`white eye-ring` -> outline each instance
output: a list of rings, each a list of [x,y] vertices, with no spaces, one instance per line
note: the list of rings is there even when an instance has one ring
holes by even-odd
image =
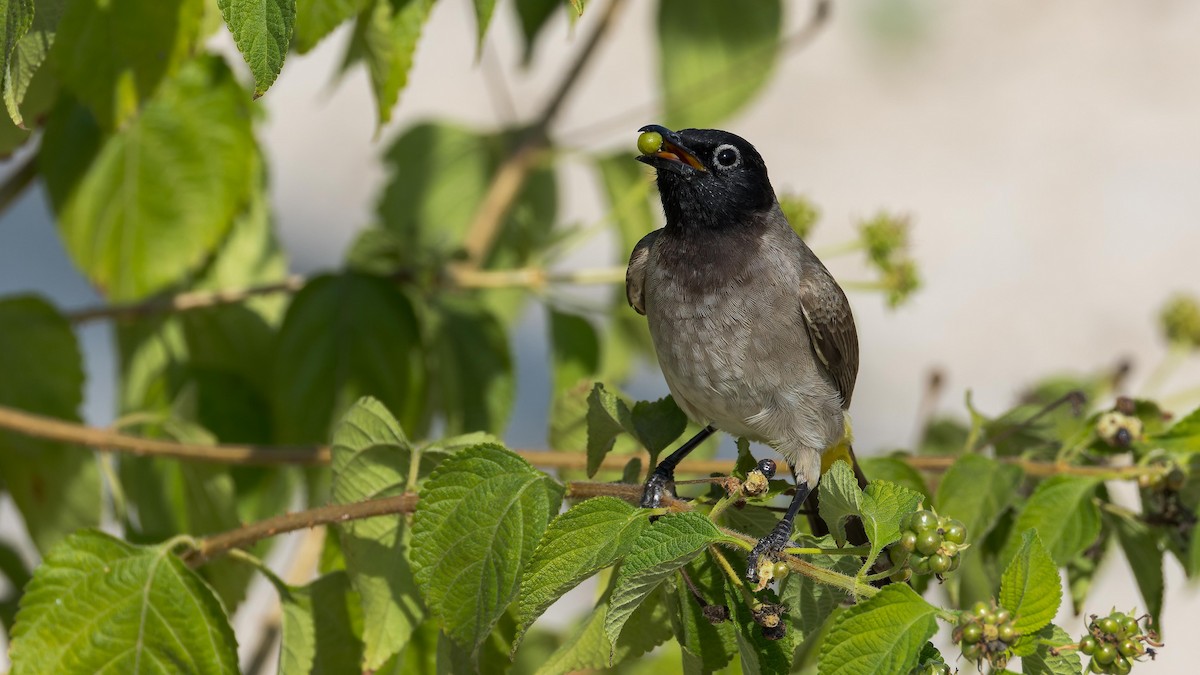
[[[741,155],[739,150],[734,146],[730,144],[722,144],[716,148],[713,154],[714,162],[717,167],[723,169],[731,169],[741,164]]]

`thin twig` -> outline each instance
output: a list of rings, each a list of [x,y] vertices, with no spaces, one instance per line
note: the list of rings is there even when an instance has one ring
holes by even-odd
[[[244,548],[264,539],[284,533],[328,524],[401,513],[410,513],[415,509],[418,499],[416,494],[406,493],[399,495],[346,504],[331,504],[299,512],[276,516],[229,531],[199,539],[195,548],[184,556],[186,562],[194,567],[235,548]]]
[[[145,438],[40,415],[0,405],[0,428],[30,436],[90,447],[102,451],[241,465],[321,465],[330,462],[331,452],[329,446],[265,446],[238,444],[205,445]],[[1045,477],[1062,474],[1098,478],[1102,480],[1134,480],[1142,476],[1162,475],[1168,470],[1166,466],[1084,466],[1000,456],[996,461],[1014,465],[1030,476]],[[584,452],[522,449],[514,451],[532,464],[543,468],[582,469],[587,466],[587,456]],[[895,456],[916,470],[931,472],[944,472],[957,461],[958,456]],[[735,464],[730,460],[697,460],[682,463],[679,471],[694,474],[730,474]],[[601,461],[600,470],[620,471],[632,458],[648,459],[648,454],[642,453],[610,454]],[[641,492],[641,486],[626,485],[631,494]],[[574,483],[585,491],[587,483]]]
[[[136,318],[169,313],[178,313],[196,309],[243,302],[254,297],[278,293],[297,293],[308,283],[309,278],[299,275],[293,275],[279,281],[240,289],[190,291],[167,297],[157,297],[129,303],[99,305],[68,312],[64,315],[74,325],[102,319],[115,320]],[[538,289],[551,285],[604,285],[623,282],[625,273],[625,267],[609,267],[554,271],[536,267],[529,267],[501,270],[480,270],[460,267],[448,269],[439,283],[448,288],[461,289],[529,288]],[[416,277],[411,271],[401,270],[388,277],[399,283],[410,282]]]
[[[26,156],[18,166],[8,176],[4,183],[0,185],[0,214],[5,213],[8,209],[32,183],[37,176],[37,161],[38,153],[29,151]]]
[[[624,4],[624,0],[611,0],[598,22],[533,124],[521,137],[508,157],[500,166],[467,229],[464,245],[466,256],[465,267],[480,267],[490,250],[504,220],[541,155],[550,145],[548,130],[560,111],[563,104],[578,82],[581,74],[612,24],[616,15]]]
[[[329,463],[329,448],[314,446],[284,447],[249,445],[206,445],[145,438],[44,416],[0,405],[0,427],[29,436],[80,445],[103,451],[114,451],[143,456],[155,456],[243,465],[316,465]]]

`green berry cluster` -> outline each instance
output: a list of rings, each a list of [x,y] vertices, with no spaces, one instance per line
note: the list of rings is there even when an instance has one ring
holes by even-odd
[[[904,302],[921,284],[915,264],[908,254],[909,239],[908,234],[910,223],[907,217],[884,213],[880,213],[859,223],[860,237],[869,259],[882,272],[881,285],[886,294],[889,305],[895,307]]]
[[[1153,657],[1153,650],[1146,647],[1144,643],[1151,642],[1155,639],[1144,634],[1138,620],[1129,614],[1115,611],[1102,618],[1093,614],[1088,628],[1090,632],[1080,640],[1078,647],[1080,652],[1091,657],[1089,668],[1090,673],[1122,675],[1131,671],[1133,662],[1146,655]]]
[[[1184,294],[1178,294],[1170,299],[1160,312],[1160,323],[1164,334],[1169,342],[1195,348],[1200,347],[1200,304],[1195,297]]]
[[[953,639],[959,643],[963,657],[972,662],[978,663],[986,659],[993,669],[1003,670],[1011,656],[1011,646],[1018,636],[1012,623],[1012,614],[1006,609],[980,601],[976,603],[970,610],[962,613],[959,622],[953,634]]]
[[[902,524],[901,538],[887,549],[894,573],[890,577],[893,582],[905,582],[914,574],[936,574],[940,580],[944,574],[954,571],[959,566],[959,553],[966,548],[966,528],[960,521],[946,517],[940,517],[931,510],[918,510],[908,516]]]

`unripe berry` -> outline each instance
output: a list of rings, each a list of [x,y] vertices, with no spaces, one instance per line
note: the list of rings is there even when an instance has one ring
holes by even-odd
[[[997,634],[999,639],[1004,642],[1010,644],[1015,640],[1016,634],[1014,629],[1011,623],[1001,623],[997,630]]]
[[[970,644],[979,642],[983,635],[982,627],[976,623],[972,623],[963,627],[961,635],[963,644]]]
[[[940,535],[935,531],[925,531],[917,536],[916,547],[918,551],[924,555],[930,555],[936,552],[941,545],[942,539]]]
[[[929,557],[929,563],[930,571],[935,574],[943,574],[950,570],[950,558],[945,555],[935,553]]]
[[[1114,662],[1118,655],[1116,649],[1109,643],[1099,643],[1096,648],[1094,656],[1095,660],[1104,665],[1108,665]]]
[[[938,518],[931,511],[925,510],[921,510],[912,514],[908,529],[909,529],[919,534],[923,532],[936,530],[938,526]]]
[[[942,526],[944,533],[943,535],[946,541],[956,544],[963,544],[966,540],[966,529],[964,524],[957,520],[953,519],[948,519],[946,523]]]
[[[663,138],[660,133],[653,131],[646,131],[639,135],[637,142],[637,146],[640,152],[647,155],[657,152],[662,148]]]
[[[1095,651],[1097,644],[1095,637],[1091,635],[1087,635],[1080,640],[1079,645],[1079,650],[1086,655],[1092,655]]]

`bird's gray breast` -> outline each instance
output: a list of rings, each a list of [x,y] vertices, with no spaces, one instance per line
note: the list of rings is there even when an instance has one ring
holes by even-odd
[[[818,451],[841,435],[841,407],[837,388],[817,364],[802,322],[797,290],[804,268],[790,229],[782,236],[769,231],[749,239],[709,242],[704,245],[663,233],[651,251],[646,274],[646,314],[660,364],[674,398],[691,418],[709,422],[729,433],[779,445],[810,447]]]

